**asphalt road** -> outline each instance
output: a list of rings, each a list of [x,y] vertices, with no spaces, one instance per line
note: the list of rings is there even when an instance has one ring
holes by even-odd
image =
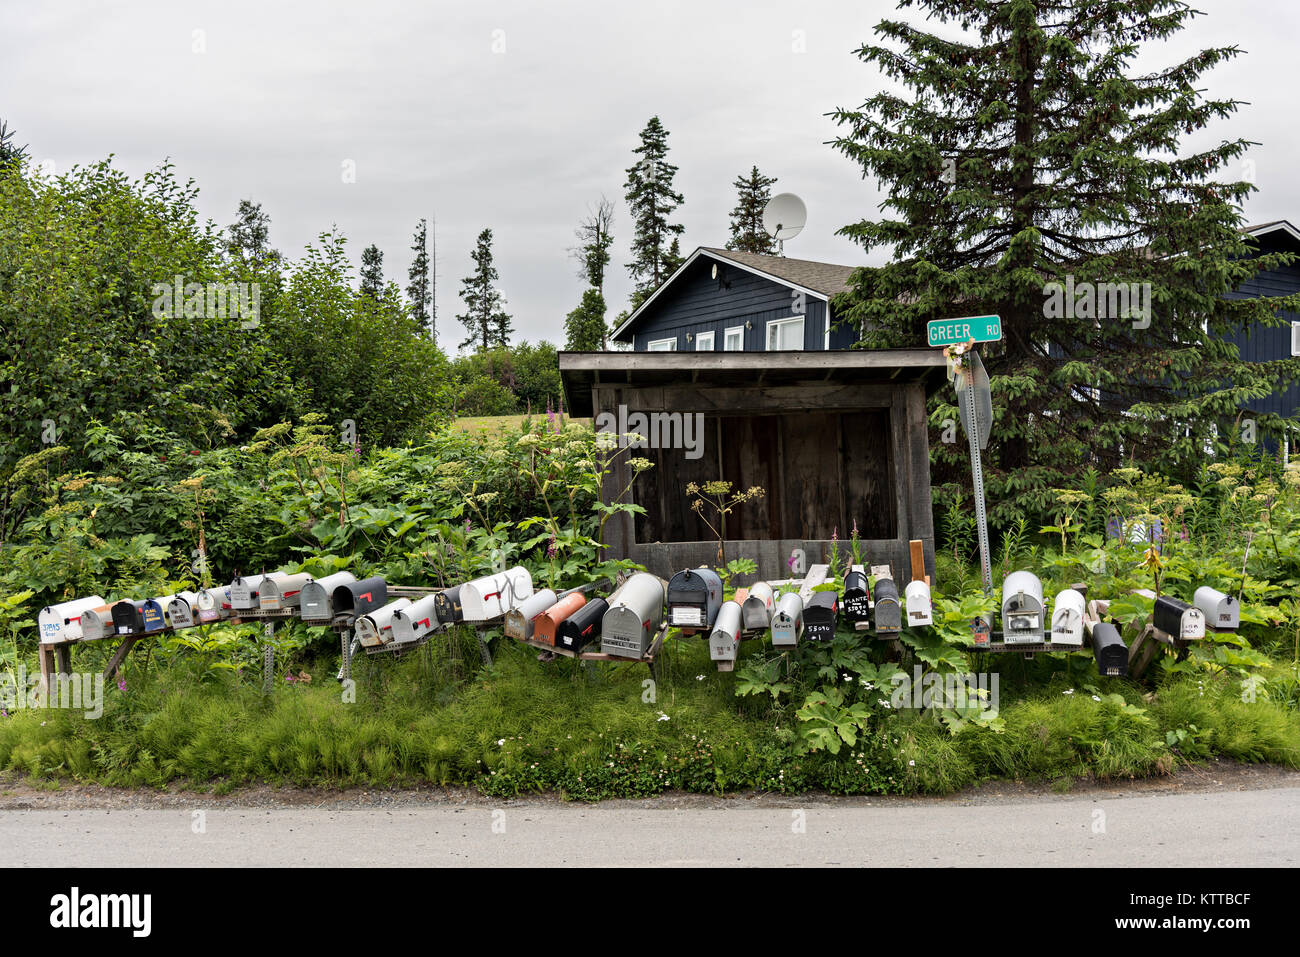
[[[661,809],[621,802],[616,806],[538,803],[343,809],[215,807],[0,811],[0,853],[6,865],[137,866],[385,865],[390,866],[604,865],[609,866],[1016,866],[1295,866],[1300,863],[1300,787],[1292,785],[1247,791],[1075,797],[1050,795],[975,805],[889,802],[876,806],[827,806],[790,799],[788,806]]]

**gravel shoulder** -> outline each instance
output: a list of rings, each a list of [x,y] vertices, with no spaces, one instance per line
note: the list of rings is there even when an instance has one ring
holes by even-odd
[[[0,811],[15,810],[286,808],[331,810],[424,807],[468,808],[569,806],[587,808],[593,805],[567,801],[555,792],[509,799],[491,798],[469,788],[420,787],[395,789],[294,787],[263,784],[239,787],[224,793],[186,788],[154,789],[119,788],[65,782],[34,781],[12,773],[0,774]],[[972,806],[1022,802],[1027,799],[1065,801],[1115,799],[1166,794],[1231,792],[1300,787],[1300,771],[1271,765],[1250,765],[1218,760],[1204,765],[1184,765],[1173,775],[1116,782],[1076,781],[1065,791],[1047,782],[993,781],[943,797],[839,796],[816,793],[789,795],[766,792],[742,792],[721,796],[674,792],[643,799],[613,799],[600,802],[598,807],[646,809],[789,808]]]

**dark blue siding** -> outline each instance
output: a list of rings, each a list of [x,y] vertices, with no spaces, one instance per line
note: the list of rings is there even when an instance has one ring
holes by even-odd
[[[633,348],[637,351],[646,351],[649,341],[677,337],[679,351],[695,350],[695,342],[687,342],[685,335],[711,331],[715,333],[714,350],[723,351],[725,330],[749,322],[752,328],[744,331],[744,351],[763,351],[766,347],[767,321],[794,317],[797,300],[788,286],[725,263],[719,263],[720,275],[730,286],[724,287],[710,275],[715,260],[702,255],[694,264],[655,300],[640,318],[633,336]],[[820,350],[824,348],[826,305],[823,300],[804,295],[804,350]],[[857,339],[850,332],[832,330],[831,348],[845,348]]]
[[[1284,311],[1278,314],[1289,323],[1283,326],[1271,327],[1257,324],[1225,337],[1237,346],[1243,359],[1255,362],[1262,362],[1291,358],[1291,322],[1300,320],[1300,314]],[[1242,284],[1231,298],[1245,298],[1292,295],[1300,290],[1300,265],[1294,264],[1277,269],[1261,271]],[[1296,384],[1283,391],[1246,403],[1247,407],[1258,413],[1272,413],[1285,417],[1300,415],[1300,384]],[[1282,250],[1296,251],[1294,241],[1283,233],[1272,233],[1259,238],[1261,253],[1270,253]]]

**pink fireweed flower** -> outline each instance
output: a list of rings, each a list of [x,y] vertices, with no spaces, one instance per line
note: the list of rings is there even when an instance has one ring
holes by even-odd
[[[124,676],[119,675],[117,683],[120,692],[126,692],[126,685],[125,681]]]

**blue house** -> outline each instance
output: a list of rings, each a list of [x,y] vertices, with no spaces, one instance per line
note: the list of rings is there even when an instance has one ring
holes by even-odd
[[[614,342],[631,342],[634,351],[807,351],[850,348],[859,337],[853,329],[831,329],[830,299],[846,289],[853,267],[709,247],[697,248],[673,274],[612,333]]]
[[[1243,329],[1228,337],[1238,348],[1242,359],[1260,362],[1300,357],[1300,313],[1282,312],[1281,317],[1290,321],[1285,325],[1273,327],[1258,325]],[[1262,296],[1288,296],[1300,292],[1300,261],[1276,269],[1259,271],[1232,293],[1229,298],[1246,298]],[[1284,219],[1245,228],[1245,232],[1252,238],[1261,255],[1279,252],[1300,253],[1300,230]],[[1300,382],[1282,391],[1247,403],[1247,407],[1258,413],[1271,413],[1284,417],[1300,416]]]

